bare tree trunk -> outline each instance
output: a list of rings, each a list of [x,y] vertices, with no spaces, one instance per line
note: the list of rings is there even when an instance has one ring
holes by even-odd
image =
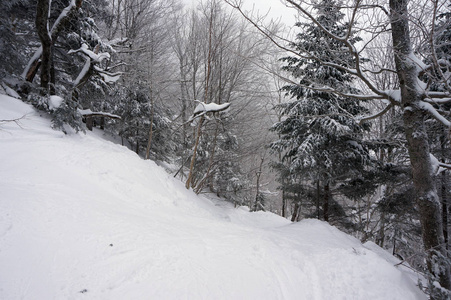
[[[421,95],[418,89],[418,71],[411,58],[412,53],[408,20],[408,0],[390,0],[391,21],[393,43],[395,54],[395,61],[401,92],[401,100],[404,113],[403,117],[411,166],[416,197],[416,203],[419,208],[424,247],[428,253],[427,263],[429,272],[435,276],[443,288],[450,289],[451,285],[449,266],[442,260],[447,257],[443,233],[440,203],[436,189],[429,151],[429,146],[424,121],[424,114],[420,106]]]
[[[291,221],[294,222],[298,219],[298,215],[300,204],[297,200],[295,203],[295,205],[293,211],[293,212],[292,216]]]
[[[86,126],[89,131],[92,131],[93,129],[93,117],[91,116],[87,116],[86,119]]]
[[[187,140],[187,126],[189,126],[187,123],[188,118],[187,113],[187,106],[188,96],[186,84],[187,80],[186,79],[186,75],[184,71],[182,66],[180,66],[181,77],[182,77],[180,89],[181,89],[181,93],[182,109],[181,113],[182,115],[182,119],[183,127],[182,125],[183,135],[183,144],[186,148]],[[182,62],[179,63],[182,64]]]
[[[282,209],[281,216],[285,218],[286,216],[286,206],[287,202],[285,192],[286,191],[282,190]]]
[[[329,186],[329,182],[326,182],[324,188],[324,194],[323,211],[323,215],[324,221],[328,222],[329,220],[329,192],[330,188]]]
[[[64,28],[65,28],[70,24],[70,20],[75,19],[77,11],[81,8],[83,1],[81,0],[76,0],[74,6],[72,3],[67,7],[64,10],[58,19],[60,21],[54,24],[50,32],[49,33],[47,24],[45,25],[45,29],[48,33],[45,39],[50,38],[50,43],[53,45]],[[40,60],[44,53],[44,46],[42,48],[36,51],[32,58],[31,58],[22,75],[28,82],[32,82],[34,78],[37,73],[39,68],[42,64],[41,60]],[[45,13],[47,19],[44,23],[48,23],[48,9],[50,5],[50,0],[39,0],[37,6],[37,11],[41,14],[46,10],[45,5],[47,5],[47,11]],[[38,26],[36,22],[39,38],[41,38],[39,33],[43,24],[42,16],[43,15],[39,15],[40,20],[39,21],[40,25]],[[38,14],[37,12],[36,21],[38,20]]]
[[[151,101],[151,116],[150,125],[148,142],[147,146],[145,159],[149,159],[150,155],[150,152],[153,135],[153,131],[154,113],[154,103],[152,94],[152,90],[150,95]]]
[[[447,189],[447,176],[446,172],[442,172],[441,177],[441,194],[442,212],[443,232],[445,244],[447,249],[448,249],[448,210]]]
[[[25,75],[25,77],[26,81],[31,82],[33,81],[41,65],[41,61],[39,60],[40,56],[39,58],[33,61],[30,66]]]
[[[213,8],[210,15],[209,30],[209,45],[208,52],[207,67],[206,76],[205,89],[204,102],[207,103],[208,95],[208,91],[210,82],[209,82],[211,70],[212,37],[213,17]],[[193,183],[193,178],[194,166],[196,158],[197,153],[197,149],[202,131],[201,129],[204,121],[204,116],[202,116],[199,121],[196,139],[192,157],[189,172],[188,178],[185,185],[188,190]]]
[[[385,226],[386,220],[384,211],[383,213],[382,211],[381,218],[380,224],[381,222],[380,228],[378,233],[378,237],[376,240],[376,244],[380,246],[382,248],[384,247],[385,237]]]
[[[255,211],[259,210],[260,200],[259,201],[260,193],[260,179],[262,172],[262,168],[264,160],[264,159],[262,156],[259,168],[256,175],[256,194],[254,206],[255,207],[251,210]]]
[[[199,121],[198,127],[197,130],[196,138],[190,165],[189,173],[185,186],[188,190],[191,187],[193,179],[194,166],[196,158],[197,153],[197,149],[199,142],[201,134],[201,129],[203,124],[204,118],[203,116],[202,116]]]
[[[55,95],[56,93],[56,76],[54,62],[53,57],[51,58],[50,67],[50,76],[49,91],[50,95]],[[51,53],[53,53],[54,49],[53,42],[51,48]]]
[[[139,154],[139,142],[138,138],[139,134],[139,124],[137,120],[136,125],[136,143],[135,147],[136,146],[135,150],[136,154],[140,155]]]
[[[447,172],[441,172],[441,194],[442,214],[443,230],[444,238],[446,246],[446,249],[448,249],[448,243],[449,239],[448,234],[448,191],[447,193],[448,188],[447,183],[448,179]],[[446,130],[443,130],[442,134],[440,138],[441,153],[442,159],[446,159],[446,144],[448,139]]]
[[[216,149],[217,139],[219,131],[219,126],[218,122],[216,122],[216,126],[214,138],[213,143],[211,149],[212,147],[209,163],[206,174],[203,179],[199,183],[196,188],[195,193],[198,194],[202,191],[203,187],[205,184],[209,179],[211,170],[213,166]],[[213,193],[213,188],[211,184],[210,189]]]
[[[188,120],[187,113],[187,102],[188,100],[186,84],[186,75],[182,72],[181,72],[182,76],[181,90],[182,102],[182,112],[181,110],[183,126],[182,127],[183,145],[183,149],[187,149],[188,147],[188,140],[187,136],[188,134],[187,125],[188,127],[187,120]],[[185,163],[185,159],[182,155],[181,164],[181,166],[179,171],[182,171],[181,174],[181,179],[183,179],[183,169],[186,162]],[[181,71],[182,71],[182,67],[180,67]]]
[[[298,209],[296,220],[296,222],[299,222],[301,219],[301,211],[302,207],[300,202]]]
[[[49,30],[48,24],[48,20],[50,5],[50,0],[38,0],[37,6],[36,17],[35,23],[38,35],[41,42],[42,47],[41,64],[41,81],[40,85],[42,89],[41,93],[45,94],[49,94],[50,72],[51,67],[52,47],[52,41]]]
[[[320,181],[321,180],[317,179],[316,186],[316,205],[317,215],[317,219],[320,220]]]

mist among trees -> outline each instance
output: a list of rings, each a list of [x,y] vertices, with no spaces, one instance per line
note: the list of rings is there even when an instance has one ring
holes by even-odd
[[[51,118],[54,129],[69,133],[100,130],[143,158],[155,161],[197,193],[211,193],[238,206],[246,205],[253,211],[264,210],[278,214],[295,222],[305,218],[318,218],[364,241],[373,241],[428,278],[429,284],[422,288],[434,299],[447,299],[451,285],[449,242],[450,154],[451,52],[451,6],[447,1],[433,0],[341,1],[337,0],[283,1],[297,16],[296,24],[282,24],[262,15],[256,6],[251,12],[238,0],[202,0],[191,8],[178,0],[49,1],[3,0],[0,5],[0,92],[19,98],[33,105]]]

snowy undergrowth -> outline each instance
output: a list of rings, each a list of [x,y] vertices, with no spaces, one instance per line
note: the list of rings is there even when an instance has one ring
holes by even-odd
[[[0,94],[0,120],[23,118],[17,122],[0,122],[0,299],[319,299],[426,299],[415,285],[415,276],[393,266],[393,260],[378,254],[377,246],[365,247],[359,241],[320,221],[307,220],[294,224],[271,213],[249,213],[245,207],[235,209],[225,202],[198,196],[184,188],[183,184],[150,161],[143,161],[133,152],[91,133],[66,135],[50,129],[50,122],[31,107],[15,99]]]

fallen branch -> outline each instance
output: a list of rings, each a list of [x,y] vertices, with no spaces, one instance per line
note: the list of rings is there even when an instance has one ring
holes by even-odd
[[[15,124],[21,128],[23,128],[20,123],[20,120],[24,119],[28,114],[26,114],[24,115],[19,118],[14,119],[10,119],[0,120],[0,123],[5,123],[14,122]]]

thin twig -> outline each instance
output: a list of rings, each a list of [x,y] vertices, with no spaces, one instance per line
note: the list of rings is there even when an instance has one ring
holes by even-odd
[[[13,122],[18,126],[21,128],[23,128],[20,123],[20,120],[24,119],[28,114],[26,114],[24,115],[19,118],[14,119],[10,119],[0,120],[0,123],[4,123]]]

